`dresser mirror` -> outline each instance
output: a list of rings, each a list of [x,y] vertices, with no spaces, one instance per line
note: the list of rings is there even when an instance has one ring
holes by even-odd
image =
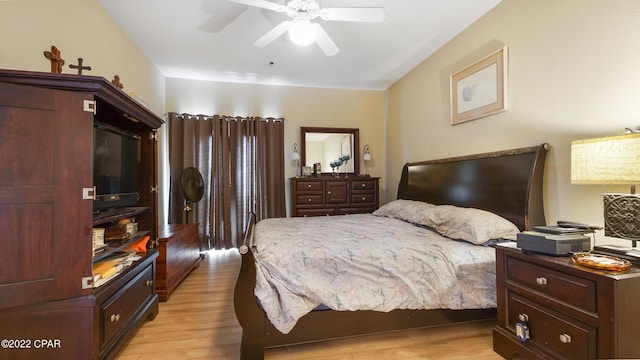
[[[313,167],[315,163],[321,163],[321,172],[324,174],[338,173],[343,174],[359,174],[359,129],[355,128],[306,127],[301,127],[301,148],[300,152],[301,166]],[[336,167],[334,162],[346,156],[350,159],[343,161],[341,165]]]

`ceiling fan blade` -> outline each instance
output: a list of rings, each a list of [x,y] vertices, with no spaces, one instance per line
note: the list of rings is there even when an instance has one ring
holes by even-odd
[[[325,54],[327,56],[331,56],[335,55],[340,51],[336,44],[333,41],[328,34],[319,24],[316,23],[314,24],[317,28],[316,42]]]
[[[385,9],[380,7],[375,8],[371,7],[372,8],[325,8],[320,10],[320,17],[325,20],[332,21],[347,21],[364,22],[379,23],[384,21],[386,15],[385,13]]]
[[[254,43],[254,46],[261,47],[265,47],[288,30],[292,22],[288,20],[282,22],[264,35]]]
[[[266,9],[278,12],[286,12],[287,8],[286,6],[274,3],[269,1],[263,0],[226,0],[232,2]]]

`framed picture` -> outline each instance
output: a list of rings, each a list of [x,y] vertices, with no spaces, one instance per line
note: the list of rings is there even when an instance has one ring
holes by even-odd
[[[501,49],[451,75],[450,80],[451,112],[451,124],[453,125],[488,116],[506,110],[508,93],[507,83],[508,77],[508,49],[506,46]]]

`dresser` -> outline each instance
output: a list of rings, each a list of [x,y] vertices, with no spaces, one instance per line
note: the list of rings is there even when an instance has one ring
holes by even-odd
[[[493,331],[493,346],[495,351],[507,359],[621,359],[640,358],[640,343],[638,339],[638,326],[640,322],[640,268],[634,267],[624,273],[618,273],[595,270],[572,264],[570,257],[555,257],[523,252],[519,249],[496,246],[497,311],[497,324]],[[519,328],[522,340],[515,335]]]
[[[307,177],[291,178],[291,202],[292,216],[296,217],[305,216],[318,216],[341,215],[374,212],[379,206],[379,178],[354,176],[350,177],[340,177],[324,176],[322,177]]]

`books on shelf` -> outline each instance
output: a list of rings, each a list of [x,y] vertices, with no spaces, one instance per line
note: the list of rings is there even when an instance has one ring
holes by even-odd
[[[126,269],[131,266],[132,263],[142,258],[139,254],[127,252],[117,252],[101,260],[93,263],[93,287],[96,288],[103,285]]]

